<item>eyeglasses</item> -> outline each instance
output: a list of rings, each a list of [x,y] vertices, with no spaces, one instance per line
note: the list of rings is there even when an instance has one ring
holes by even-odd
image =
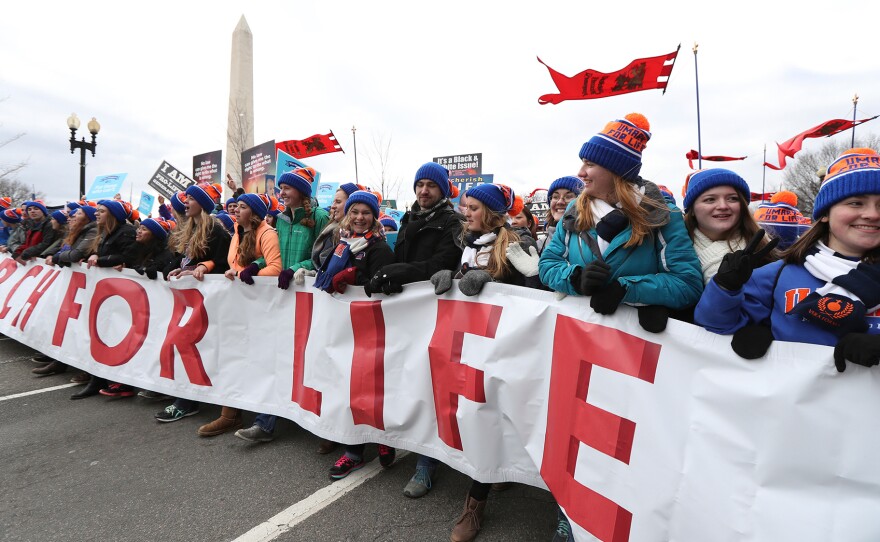
[[[577,198],[577,194],[573,192],[569,192],[564,195],[562,195],[556,192],[551,196],[550,202],[556,202],[561,200],[568,203]]]

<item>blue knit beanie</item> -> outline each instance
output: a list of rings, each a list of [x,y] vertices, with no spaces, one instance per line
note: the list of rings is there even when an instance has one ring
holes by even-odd
[[[220,211],[213,216],[220,222],[230,235],[235,235],[235,225],[236,223],[234,217],[228,213],[224,211]]]
[[[389,216],[384,217],[379,220],[383,227],[389,227],[393,229],[393,231],[398,231],[398,227],[396,222],[393,218]]]
[[[170,198],[171,205],[174,210],[181,214],[185,214],[185,205],[184,205],[186,193],[184,192],[178,192]]]
[[[380,212],[378,198],[373,193],[361,190],[352,193],[348,198],[345,204],[344,213],[347,214],[350,207],[356,203],[362,203],[369,206],[375,218],[378,219]]]
[[[828,168],[826,175],[815,198],[812,217],[816,220],[828,212],[833,205],[847,198],[859,195],[872,194],[880,194],[880,155],[871,148],[855,148],[844,151]]]
[[[76,213],[84,213],[88,218],[90,222],[95,221],[97,208],[88,205],[84,205],[77,209]]]
[[[51,213],[50,217],[56,220],[59,224],[63,225],[67,223],[68,218],[61,210],[56,210]]]
[[[24,202],[25,211],[27,211],[29,207],[37,207],[43,212],[45,216],[49,215],[48,209],[46,208],[44,204],[38,201],[28,201]]]
[[[218,202],[221,196],[221,192],[217,190],[217,185],[202,183],[192,185],[187,188],[185,192],[187,196],[191,196],[207,213],[212,213],[215,209]]]
[[[308,167],[306,168],[298,168],[292,171],[284,173],[278,180],[276,184],[280,187],[282,184],[286,184],[294,188],[301,193],[303,197],[307,198],[311,197],[312,191],[312,184],[316,175],[316,171],[312,168]]]
[[[264,219],[269,210],[270,199],[266,195],[260,194],[247,193],[238,197],[237,202],[241,202],[248,206],[251,210],[251,211],[262,219]]]
[[[159,240],[166,240],[170,231],[173,227],[172,223],[163,219],[148,218],[139,223],[148,229],[153,235],[153,236]]]
[[[230,204],[235,204],[236,202],[236,198],[234,197],[232,197],[228,199],[225,204],[227,210]]]
[[[130,213],[130,206],[128,210],[121,201],[106,199],[97,202],[99,206],[104,206],[119,223],[123,223],[127,221]]]
[[[598,165],[628,181],[635,181],[640,173],[642,153],[651,135],[650,126],[646,118],[638,113],[630,113],[623,118],[608,123],[602,131],[583,144],[579,154],[580,158]]]
[[[75,202],[68,202],[66,205],[67,209],[68,208],[71,213],[77,209],[78,209],[82,206],[79,203]]]
[[[344,191],[347,196],[351,196],[351,194],[359,190],[363,190],[365,188],[355,183],[344,183],[338,189]]]
[[[484,204],[490,210],[498,214],[504,214],[512,208],[515,200],[515,195],[512,189],[504,185],[484,183],[471,188],[465,193],[466,197],[476,199]]]
[[[448,171],[445,167],[433,162],[429,162],[422,165],[417,171],[415,175],[413,189],[420,180],[429,180],[433,182],[439,187],[444,198],[448,198],[450,194],[450,185]]]
[[[552,198],[552,194],[559,189],[567,189],[579,196],[584,187],[583,181],[577,177],[571,176],[567,176],[556,179],[550,186],[547,196],[548,200]]]
[[[22,217],[18,209],[8,209],[2,212],[2,215],[0,215],[0,219],[8,223],[12,224],[16,224],[22,222]]]
[[[729,186],[733,188],[743,196],[747,202],[750,201],[750,189],[746,181],[735,172],[721,168],[706,169],[693,172],[685,182],[683,205],[685,213],[689,211],[696,200],[702,193],[712,188],[720,186]]]

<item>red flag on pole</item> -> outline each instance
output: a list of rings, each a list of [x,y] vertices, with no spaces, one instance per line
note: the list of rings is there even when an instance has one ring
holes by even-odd
[[[711,161],[734,161],[743,160],[747,158],[747,156],[738,157],[720,156],[706,156],[702,156],[702,160]],[[699,152],[695,150],[692,150],[685,154],[688,160],[690,169],[695,169],[693,165],[693,160],[697,160],[701,158]]]
[[[300,159],[327,153],[338,152],[344,152],[332,131],[326,135],[317,134],[303,140],[291,140],[276,143],[276,150],[280,150],[287,153],[296,158]]]
[[[810,138],[829,137],[858,125],[879,117],[875,116],[870,118],[858,120],[833,119],[812,128],[795,136],[780,144],[777,142],[779,165],[777,166],[764,161],[764,165],[775,170],[780,170],[784,168],[786,164],[786,157],[793,158],[795,154],[801,150],[804,139]]]
[[[557,104],[566,100],[594,99],[651,89],[665,89],[680,47],[674,52],[654,57],[634,60],[623,69],[608,74],[588,69],[570,78],[551,68],[538,58],[539,62],[547,68],[560,94],[549,94],[541,96],[538,100],[541,105],[550,103]]]

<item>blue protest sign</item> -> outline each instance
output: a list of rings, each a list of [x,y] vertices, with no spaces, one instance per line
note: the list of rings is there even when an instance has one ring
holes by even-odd
[[[151,214],[155,199],[154,196],[146,192],[142,191],[140,202],[138,207],[138,211],[143,219],[148,217]]]
[[[116,194],[120,193],[124,181],[128,173],[118,173],[109,175],[97,176],[86,194],[85,199],[93,201],[104,199],[113,199]]]

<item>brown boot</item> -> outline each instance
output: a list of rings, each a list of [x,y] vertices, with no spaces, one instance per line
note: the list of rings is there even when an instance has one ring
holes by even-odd
[[[219,418],[209,423],[202,426],[198,429],[198,435],[202,437],[207,437],[216,436],[227,432],[234,431],[242,427],[242,417],[241,410],[223,406],[221,410],[221,414]]]
[[[319,445],[317,449],[317,453],[323,455],[328,454],[333,451],[336,447],[338,443],[325,439],[320,439]]]
[[[456,523],[451,534],[450,542],[469,542],[475,539],[480,530],[483,513],[486,505],[486,501],[479,501],[467,495],[464,511]]]
[[[47,365],[40,367],[32,369],[32,373],[41,376],[46,376],[63,373],[67,371],[67,365],[58,361],[54,360]]]

